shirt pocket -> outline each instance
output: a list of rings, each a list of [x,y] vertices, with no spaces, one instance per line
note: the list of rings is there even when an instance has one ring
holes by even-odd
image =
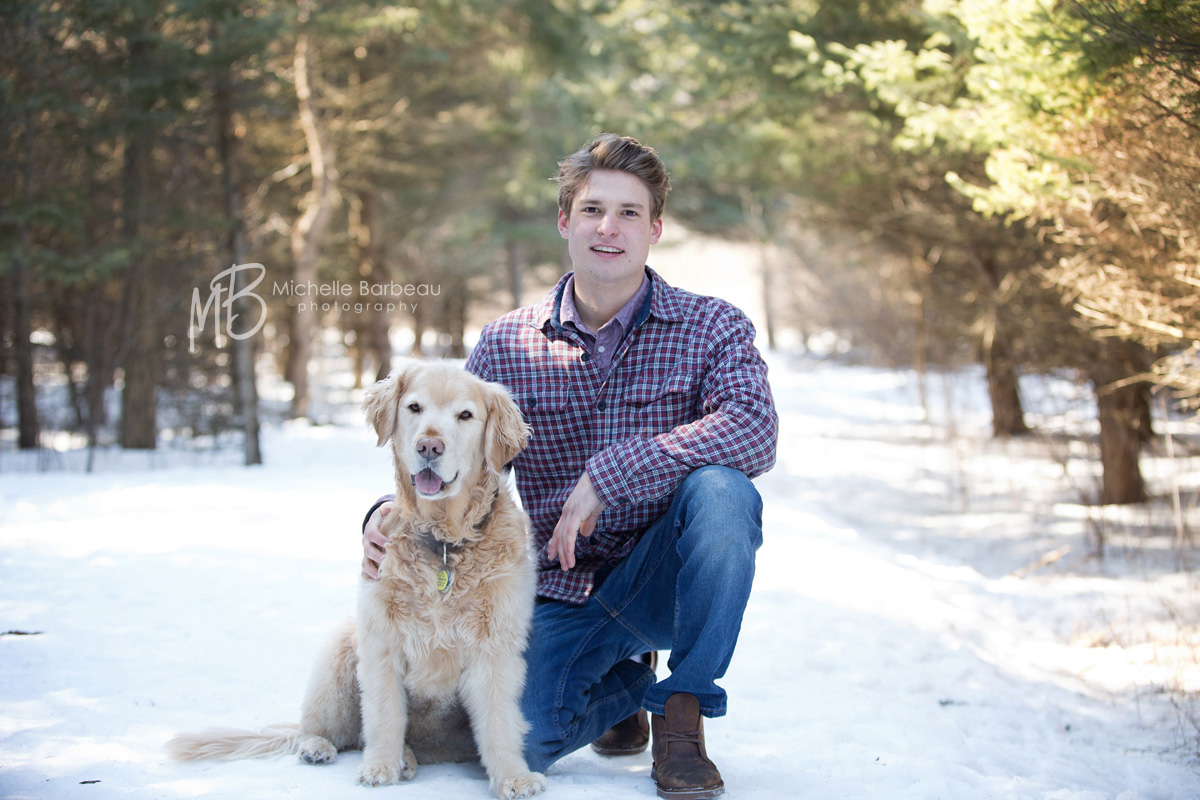
[[[527,419],[532,419],[538,415],[549,414],[562,414],[567,408],[570,401],[570,389],[566,384],[545,383],[536,383],[520,396],[516,398],[521,409]]]
[[[624,394],[625,403],[636,420],[639,434],[645,436],[657,435],[698,418],[696,411],[697,401],[694,389],[696,377],[690,373],[674,372],[665,378],[652,381],[636,381],[627,387]]]
[[[532,437],[524,454],[545,469],[555,468],[568,469],[568,454],[578,449],[579,421],[574,418],[575,405],[573,404],[569,384],[549,381],[532,381],[525,391],[515,398],[532,432]]]

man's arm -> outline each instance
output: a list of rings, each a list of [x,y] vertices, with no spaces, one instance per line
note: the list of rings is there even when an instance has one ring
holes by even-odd
[[[601,503],[608,508],[667,496],[693,469],[712,464],[736,468],[752,478],[769,470],[775,461],[778,432],[778,419],[768,381],[766,364],[753,345],[754,327],[742,313],[731,308],[716,321],[706,356],[706,369],[699,388],[703,417],[653,437],[635,437],[613,444],[588,459],[586,471]]]

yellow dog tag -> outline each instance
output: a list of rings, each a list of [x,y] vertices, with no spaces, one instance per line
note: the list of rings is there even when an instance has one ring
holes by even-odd
[[[453,574],[448,566],[443,566],[437,573],[437,587],[438,591],[444,594],[449,591],[453,578]]]

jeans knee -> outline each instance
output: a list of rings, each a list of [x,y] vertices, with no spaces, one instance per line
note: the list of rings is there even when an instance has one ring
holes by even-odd
[[[697,469],[686,477],[678,490],[683,501],[689,510],[707,510],[749,518],[757,525],[761,525],[762,499],[752,481],[738,469],[714,465],[709,465]]]
[[[733,468],[716,465],[707,465],[698,468],[687,475],[681,484],[680,491],[702,497],[721,497],[732,503],[761,507],[761,498],[752,481],[741,471]]]
[[[751,480],[741,471],[726,467],[711,465],[694,470],[684,481],[679,490],[679,499],[684,505],[683,513],[677,517],[686,529],[696,529],[698,533],[719,527],[719,535],[705,535],[701,537],[709,548],[719,548],[725,556],[736,559],[741,555],[752,558],[762,541],[762,499]]]

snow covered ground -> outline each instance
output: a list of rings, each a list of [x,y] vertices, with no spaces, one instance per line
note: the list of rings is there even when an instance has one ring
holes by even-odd
[[[779,465],[757,482],[766,502],[766,540],[736,659],[726,679],[731,714],[707,725],[709,746],[733,798],[1046,798],[1050,800],[1188,800],[1200,796],[1196,711],[1187,698],[1200,690],[1197,573],[1180,568],[1170,499],[1136,510],[1099,509],[1078,502],[1096,487],[1085,438],[1057,435],[1008,443],[990,442],[979,376],[931,377],[924,409],[914,375],[775,356],[771,376],[783,420]],[[0,720],[0,796],[11,798],[170,798],[489,797],[481,769],[455,765],[423,765],[412,784],[369,791],[354,784],[360,753],[346,753],[335,766],[309,767],[290,757],[248,762],[176,764],[164,758],[163,743],[175,733],[216,725],[253,727],[294,719],[313,655],[324,638],[355,607],[361,513],[392,479],[385,453],[353,415],[341,426],[284,425],[265,433],[265,467],[243,468],[235,451],[168,449],[155,455],[103,454],[93,475],[78,472],[78,454],[0,456],[0,634]],[[649,755],[607,760],[584,750],[552,767],[547,798],[654,798]],[[1041,381],[1025,386],[1031,421],[1050,431],[1087,432],[1092,409],[1067,381]],[[1146,471],[1157,494],[1181,486],[1186,520],[1197,528],[1194,499],[1200,480],[1195,429],[1176,420],[1177,458],[1147,457]],[[1093,556],[1102,533],[1107,555]]]

